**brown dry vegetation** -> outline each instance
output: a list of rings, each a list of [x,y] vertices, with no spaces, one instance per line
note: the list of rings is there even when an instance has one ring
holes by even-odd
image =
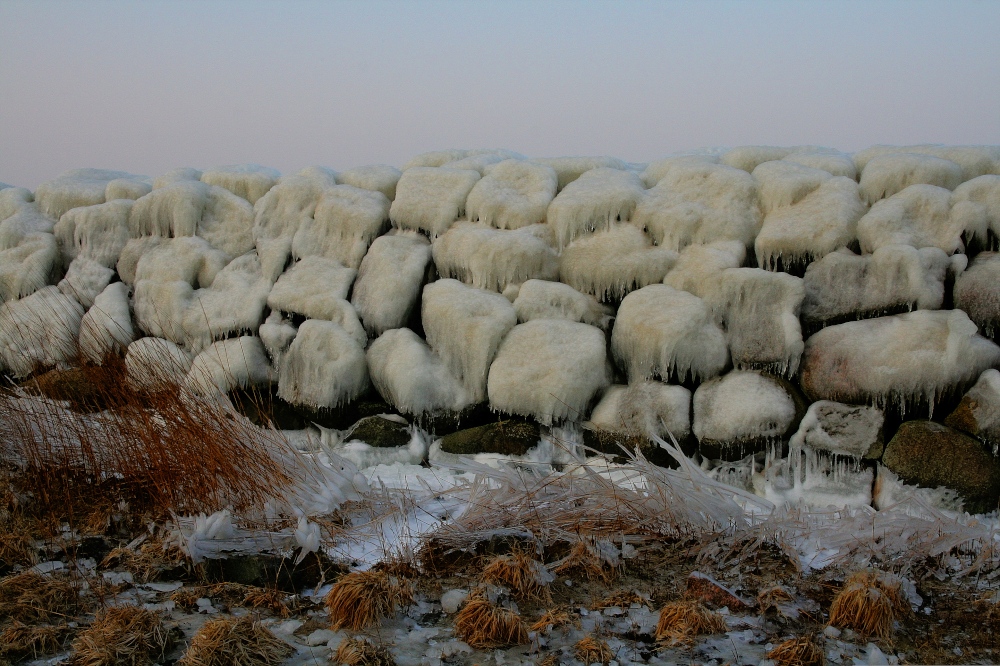
[[[591,636],[586,636],[574,645],[574,656],[585,664],[595,664],[593,663],[607,664],[614,658],[614,654],[606,642],[602,639]]]
[[[528,643],[528,633],[525,624],[517,613],[510,609],[492,602],[486,596],[484,590],[480,589],[473,592],[466,603],[454,618],[455,633],[472,647],[479,649],[493,649]]]
[[[379,646],[363,638],[345,638],[338,647],[332,658],[334,663],[346,666],[395,666],[395,662],[389,650],[384,646]]]
[[[727,630],[725,622],[721,615],[705,607],[701,603],[694,601],[679,601],[669,603],[661,609],[655,635],[656,640],[671,646],[691,646],[695,637],[704,634],[721,633]]]
[[[346,628],[353,631],[359,631],[375,623],[382,618],[393,614],[396,610],[412,601],[412,592],[410,583],[385,572],[371,571],[349,573],[341,578],[331,589],[326,598],[325,602],[330,615],[332,629]]]
[[[883,572],[873,571],[857,572],[849,577],[831,602],[829,624],[835,627],[852,629],[864,638],[875,636],[885,640],[892,635],[895,621],[909,615],[911,611],[898,579],[888,577]]]
[[[276,637],[255,618],[247,616],[242,618],[224,617],[207,622],[195,635],[185,653],[178,662],[178,666],[278,666],[295,650]]]
[[[823,652],[810,637],[801,637],[787,640],[779,644],[767,653],[766,658],[774,661],[777,666],[822,666],[824,662]]]
[[[170,634],[157,613],[134,606],[120,606],[107,609],[99,614],[92,626],[80,633],[72,644],[72,666],[145,666],[161,659],[171,645]]]
[[[533,558],[526,552],[519,548],[515,548],[511,554],[492,557],[487,563],[482,572],[482,580],[487,583],[508,588],[518,597],[522,599],[530,598],[544,600],[550,597],[547,586],[540,581],[540,575],[544,570],[544,564]]]

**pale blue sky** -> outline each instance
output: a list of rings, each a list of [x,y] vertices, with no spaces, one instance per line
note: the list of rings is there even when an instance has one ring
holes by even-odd
[[[506,147],[531,155],[607,154],[638,162],[705,145],[822,144],[853,151],[875,143],[1000,143],[1000,2],[503,2],[131,2],[0,1],[0,181],[32,187],[70,168],[93,166],[157,175],[173,167],[257,162],[289,172],[315,163],[341,169],[378,162],[400,165],[417,152],[454,147]]]

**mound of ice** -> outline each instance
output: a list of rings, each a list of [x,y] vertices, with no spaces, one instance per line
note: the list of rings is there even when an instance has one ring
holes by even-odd
[[[693,397],[693,432],[700,441],[709,441],[724,444],[761,439],[777,442],[793,425],[796,415],[795,401],[784,386],[774,378],[755,371],[734,371],[700,384]]]
[[[653,246],[650,238],[638,228],[630,224],[612,224],[609,229],[576,240],[563,251],[559,263],[559,276],[561,280],[581,292],[594,295],[599,301],[617,301],[635,289],[660,282],[677,261],[679,254],[665,248]]]
[[[381,192],[362,189],[349,185],[339,185],[325,190],[317,204],[313,217],[305,217],[295,233],[292,242],[292,253],[295,258],[317,255],[336,259],[346,266],[357,269],[373,240],[386,230],[388,225],[390,202]]]
[[[203,287],[211,286],[216,276],[230,261],[229,256],[220,250],[213,248],[204,238],[184,236],[164,241],[149,243],[141,253],[135,265],[135,282],[146,280],[162,282],[183,281],[192,286]],[[122,259],[126,258],[124,249]]]
[[[691,393],[687,388],[656,382],[645,381],[627,385],[613,385],[607,388],[600,400],[591,413],[589,421],[593,427],[607,431],[632,435],[654,435],[661,438],[673,438],[680,440],[688,436],[691,428]]]
[[[664,279],[663,283],[674,288],[691,293],[710,302],[715,302],[723,273],[726,269],[741,267],[746,257],[746,246],[740,241],[718,241],[706,245],[700,244],[688,245],[680,254],[676,263]]]
[[[963,171],[959,165],[949,160],[924,154],[908,153],[890,153],[876,156],[869,160],[862,170],[859,185],[862,198],[871,206],[882,199],[891,197],[913,185],[922,184],[935,186],[950,190],[955,189],[963,180]]]
[[[260,338],[253,336],[243,336],[214,343],[194,358],[186,379],[187,386],[195,393],[206,396],[223,395],[238,387],[243,388],[268,384],[274,380],[276,376],[270,365]]]
[[[59,367],[75,356],[81,320],[85,310],[76,299],[61,292],[57,287],[47,286],[20,300],[11,300],[0,305],[0,366],[16,378],[23,378],[39,368]]]
[[[302,224],[313,217],[317,206],[324,192],[337,184],[337,174],[331,170],[321,167],[310,167],[292,175],[282,177],[277,184],[253,205],[254,219],[252,234],[259,250],[267,241],[279,238],[292,238]]]
[[[963,249],[962,235],[965,230],[961,219],[955,219],[950,216],[950,201],[952,193],[947,189],[931,185],[913,185],[877,203],[859,220],[857,233],[863,253],[871,253],[879,247],[892,244],[904,244],[916,247],[937,247],[950,255]]]
[[[272,286],[271,280],[263,274],[259,258],[253,251],[235,259],[218,273],[210,286],[196,290],[192,294],[190,303],[183,315],[183,327],[187,346],[194,352],[203,349],[214,341],[237,334],[256,333],[261,323],[266,302]]]
[[[283,357],[297,334],[298,329],[292,322],[290,318],[286,318],[278,311],[272,311],[265,321],[258,330],[258,334],[266,351],[272,362],[273,367],[280,368]]]
[[[316,408],[334,408],[351,401],[363,393],[369,387],[369,378],[364,349],[344,328],[330,321],[308,320],[298,327],[298,332],[282,359],[279,371],[278,395],[289,403]]]
[[[355,270],[344,266],[335,259],[315,255],[307,257],[296,263],[276,281],[267,298],[267,305],[274,310],[296,313],[312,318],[333,320],[342,308],[342,303],[348,297],[351,286],[357,274]]]
[[[955,307],[966,312],[972,321],[983,330],[985,334],[992,338],[1000,331],[1000,254],[993,252],[982,252],[975,257],[968,269],[959,275],[955,282],[954,291]]]
[[[594,397],[611,382],[611,368],[606,357],[606,340],[602,330],[585,324],[559,319],[536,319],[514,327],[503,340],[489,369],[488,393],[491,409],[532,417],[547,425],[568,419],[575,421],[582,419]]]
[[[473,187],[480,179],[479,171],[430,167],[414,167],[405,169],[396,187],[396,196],[391,205],[389,215],[393,225],[398,228],[423,231],[434,237],[444,233],[454,222],[465,214],[466,200]]]
[[[95,205],[108,201],[107,192],[110,183],[117,182],[112,188],[112,194],[117,195],[125,193],[121,180],[148,182],[146,177],[129,174],[124,172],[95,169],[76,169],[65,172],[56,178],[39,185],[34,194],[35,200],[44,214],[58,220],[64,213],[73,208]]]
[[[189,354],[169,340],[153,337],[146,337],[133,341],[127,348],[125,359],[126,370],[129,384],[138,390],[154,390],[182,385],[191,366],[192,360]]]
[[[620,304],[611,340],[611,348],[615,360],[633,383],[656,377],[666,378],[675,373],[682,381],[689,376],[697,382],[719,374],[728,362],[728,354],[724,334],[716,322],[708,305],[698,297],[665,285],[651,285],[630,293]]]
[[[107,267],[114,267],[117,263],[122,250],[130,239],[129,220],[134,201],[120,199],[92,206],[74,208],[62,215],[53,230],[59,245],[63,261],[69,262],[78,257],[89,259]]]
[[[100,364],[107,355],[123,353],[136,336],[132,323],[128,286],[122,282],[115,282],[107,286],[94,300],[93,306],[88,310],[81,320],[79,339],[80,351],[91,362]]]
[[[613,312],[609,307],[600,304],[593,296],[581,293],[564,283],[540,280],[528,280],[521,284],[513,304],[519,323],[524,323],[536,319],[565,319],[591,325],[606,330],[610,324]]]
[[[468,197],[466,206],[469,219],[487,224],[502,229],[514,229],[545,222],[547,207],[557,193],[558,176],[551,167],[535,163],[515,160],[508,160],[498,164],[490,170],[489,174],[475,184]]]
[[[982,373],[976,383],[965,395],[956,410],[945,420],[945,424],[973,435],[990,445],[996,457],[1000,448],[1000,371],[992,368]]]
[[[967,240],[975,239],[981,246],[992,247],[1000,236],[1000,175],[984,175],[963,183],[954,190],[950,200],[951,206],[950,217],[956,226],[961,225]]]
[[[617,221],[628,221],[640,200],[644,198],[644,188],[641,180],[635,173],[604,167],[588,170],[564,188],[553,200],[548,209],[547,218],[555,233],[558,246],[560,250],[577,238],[599,231],[608,229]]]
[[[857,168],[851,156],[841,152],[830,150],[832,151],[795,153],[786,156],[781,160],[824,171],[834,176],[843,176],[857,182]]]
[[[404,326],[409,319],[416,305],[423,287],[431,257],[431,248],[426,238],[417,232],[402,232],[379,237],[374,241],[361,263],[354,286],[351,301],[369,334],[379,335],[388,330]]]
[[[435,266],[442,277],[458,279],[477,288],[501,292],[510,284],[517,284],[529,279],[553,280],[559,272],[558,258],[552,246],[551,230],[547,225],[537,224],[510,230],[497,229],[484,223],[458,222],[432,243],[432,253]]]
[[[16,242],[0,250],[0,302],[26,297],[37,292],[50,283],[59,253],[56,238],[52,233],[33,232],[19,236]]]
[[[824,182],[831,179],[832,175],[825,171],[781,160],[765,162],[756,167],[751,174],[757,184],[762,211],[766,215],[775,209],[794,205],[821,186]]]
[[[363,189],[380,192],[390,201],[395,199],[397,184],[402,174],[400,170],[392,166],[380,164],[352,168],[337,174],[337,183],[348,185]]]
[[[253,205],[271,189],[278,181],[281,176],[280,172],[274,169],[255,164],[243,164],[222,166],[206,170],[201,174],[201,181],[210,185],[222,187]]]
[[[720,158],[720,162],[725,165],[751,173],[762,163],[783,159],[794,152],[793,148],[785,147],[753,145],[736,147],[723,154]]]
[[[57,285],[63,293],[76,299],[85,309],[93,305],[95,299],[110,283],[114,275],[114,271],[99,263],[80,257],[71,262],[65,276]]]
[[[522,155],[506,149],[448,149],[450,150],[433,151],[419,154],[407,162],[402,168],[404,172],[415,167],[439,167],[468,158],[480,156],[491,157],[497,157],[502,160],[511,159],[525,159]]]
[[[616,158],[604,156],[596,157],[566,157],[536,158],[530,161],[552,168],[556,172],[558,180],[558,191],[562,190],[585,173],[594,169],[603,168],[626,171],[627,165],[621,160]]]
[[[652,162],[643,170],[641,177],[647,189],[654,187],[675,169],[691,165],[719,164],[719,157],[714,155],[679,155]]]

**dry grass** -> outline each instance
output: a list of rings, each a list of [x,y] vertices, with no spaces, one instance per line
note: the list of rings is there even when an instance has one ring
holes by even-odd
[[[23,622],[45,622],[57,618],[71,616],[81,609],[81,603],[77,588],[68,581],[30,571],[0,579],[0,620],[6,617]]]
[[[141,666],[161,660],[171,644],[171,637],[159,614],[134,606],[121,606],[107,609],[99,615],[93,624],[73,641],[71,664],[75,666],[114,666],[118,665]]]
[[[592,604],[591,610],[601,610],[614,607],[625,609],[631,608],[631,604],[646,605],[650,602],[633,590],[618,590]]]
[[[776,585],[762,590],[758,594],[756,600],[759,614],[764,615],[773,610],[782,615],[781,605],[793,601],[793,597],[782,585]]]
[[[35,546],[33,523],[25,518],[13,497],[13,492],[10,497],[6,507],[0,507],[0,567],[12,567],[16,565],[31,566],[37,563],[37,550]]]
[[[477,649],[493,649],[528,643],[528,633],[525,624],[517,613],[510,609],[491,602],[481,589],[473,592],[468,601],[455,617],[454,623],[456,634],[470,646]]]
[[[831,603],[829,624],[834,627],[851,629],[863,637],[875,637],[886,639],[892,635],[894,622],[908,615],[911,611],[898,578],[876,571],[865,571],[853,574],[846,581]]]
[[[389,650],[383,646],[378,646],[363,638],[345,638],[340,644],[332,657],[332,661],[337,664],[342,664],[346,666],[395,666],[395,662]]]
[[[532,599],[548,600],[550,596],[547,584],[542,581],[542,577],[545,573],[544,566],[540,561],[534,559],[520,549],[516,549],[511,554],[496,556],[490,559],[481,574],[481,579],[487,583],[508,588],[518,597],[522,599]]]
[[[593,581],[610,582],[614,577],[614,570],[603,561],[592,547],[583,541],[577,541],[568,555],[553,564],[553,573],[560,576],[577,577]]]
[[[593,663],[607,664],[614,658],[614,654],[606,642],[602,639],[591,636],[586,636],[574,645],[574,656],[585,664],[595,664]]]
[[[810,637],[800,637],[787,640],[779,644],[767,653],[766,658],[773,661],[778,666],[822,666],[824,662],[823,652]]]
[[[225,617],[209,621],[195,634],[188,648],[176,665],[180,666],[276,666],[281,663],[294,652],[293,648],[276,637],[256,619],[247,616],[241,618]]]
[[[554,629],[574,623],[574,618],[570,614],[566,608],[560,607],[547,610],[537,621],[530,626],[529,630],[533,632],[546,633]]]
[[[100,566],[105,569],[122,568],[131,573],[137,582],[150,582],[158,579],[164,572],[181,568],[190,569],[192,565],[191,560],[175,545],[168,545],[158,538],[151,538],[136,546],[125,546],[112,549],[102,561]]]
[[[292,614],[292,610],[285,601],[285,594],[276,589],[269,589],[252,587],[246,591],[241,604],[248,608],[258,610],[266,610],[281,618],[289,618]]]
[[[382,618],[394,614],[397,609],[412,602],[412,591],[410,583],[383,571],[352,572],[342,577],[333,587],[327,595],[325,602],[331,618],[331,625],[334,630],[344,628],[354,631],[359,631],[377,622]]]
[[[69,634],[72,630],[65,624],[55,625],[28,625],[16,621],[6,627],[0,635],[0,660],[4,659],[17,660],[28,658],[36,658],[42,655],[54,653],[63,647]]]
[[[670,646],[690,646],[695,636],[706,634],[721,633],[727,631],[727,626],[722,616],[707,608],[697,601],[679,601],[666,604],[661,610],[655,634],[656,640]]]

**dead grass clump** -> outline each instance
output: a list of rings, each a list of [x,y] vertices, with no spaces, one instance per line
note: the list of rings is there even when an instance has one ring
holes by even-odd
[[[130,573],[137,582],[150,582],[158,579],[166,572],[175,571],[179,569],[190,569],[192,564],[189,558],[175,545],[166,546],[160,538],[152,538],[135,547],[124,546],[112,549],[101,562],[101,567],[106,569],[121,567]]]
[[[169,600],[174,602],[176,606],[186,610],[192,610],[197,604],[197,600],[202,596],[196,589],[188,588],[182,588],[169,595]]]
[[[532,598],[544,600],[550,598],[549,591],[547,587],[546,578],[551,579],[543,564],[519,549],[515,549],[512,554],[496,556],[489,560],[481,575],[483,581],[490,584],[507,587],[520,598],[525,599]]]
[[[530,631],[535,632],[546,633],[554,629],[571,624],[575,621],[566,608],[559,607],[548,610],[534,623],[530,627]]]
[[[268,589],[252,587],[245,594],[242,601],[243,605],[248,608],[258,610],[266,610],[279,617],[283,618],[287,618],[291,616],[292,610],[285,601],[285,594],[275,589]]]
[[[350,666],[395,666],[394,658],[386,647],[375,645],[365,638],[345,638],[340,644],[332,659],[334,663]]]
[[[392,615],[399,607],[412,603],[412,591],[409,582],[380,571],[351,572],[343,577],[332,587],[325,600],[331,619],[332,630],[346,628],[352,631],[359,631],[377,622],[380,618]]]
[[[31,566],[37,562],[37,550],[35,546],[31,525],[16,508],[0,508],[0,567],[8,568],[16,565]]]
[[[28,625],[15,621],[4,629],[0,636],[0,660],[7,659],[15,661],[27,658],[34,658],[59,651],[63,646],[71,630],[67,625]]]
[[[800,637],[787,640],[779,644],[767,653],[766,658],[772,661],[778,666],[822,666],[824,660],[822,651],[810,637]]]
[[[172,643],[170,635],[159,614],[136,606],[120,606],[110,608],[99,614],[95,622],[86,630],[80,633],[72,644],[73,655],[71,661],[74,666],[114,666],[118,665],[141,666],[161,660]]]
[[[473,592],[469,599],[455,617],[454,624],[456,632],[467,644],[476,649],[493,649],[528,643],[528,633],[525,624],[517,613],[510,609],[491,602],[482,589]]]
[[[781,605],[792,602],[794,597],[782,585],[773,585],[775,586],[763,589],[758,594],[756,600],[759,613],[764,615],[773,610],[782,615]]]
[[[43,575],[33,571],[27,571],[0,580],[0,618],[6,617],[23,622],[33,622],[48,621],[54,617],[65,617],[73,614],[82,607],[77,589],[70,582],[57,578]]]
[[[279,639],[256,619],[248,616],[240,618],[225,617],[209,621],[196,633],[184,655],[177,662],[178,666],[277,666],[294,652],[293,648]]]
[[[592,610],[601,610],[614,607],[626,609],[630,608],[632,604],[645,605],[650,602],[633,590],[618,590],[596,602],[591,607]]]
[[[553,571],[556,575],[571,577],[576,576],[587,580],[609,582],[614,576],[614,572],[600,557],[593,548],[583,541],[578,541],[567,556],[554,563]]]
[[[661,610],[655,636],[656,640],[670,646],[690,646],[693,642],[693,638],[699,635],[726,632],[727,626],[722,616],[704,606],[700,602],[688,600],[668,603]]]
[[[602,639],[591,636],[586,636],[574,645],[574,653],[577,659],[581,661],[585,664],[595,664],[593,663],[607,664],[615,657],[607,643]]]
[[[843,587],[835,596],[831,604],[829,624],[839,628],[849,628],[865,638],[874,636],[884,639],[889,638],[892,634],[894,622],[910,613],[909,604],[902,590],[902,583],[897,577],[876,571],[866,571],[853,574],[845,582]]]

